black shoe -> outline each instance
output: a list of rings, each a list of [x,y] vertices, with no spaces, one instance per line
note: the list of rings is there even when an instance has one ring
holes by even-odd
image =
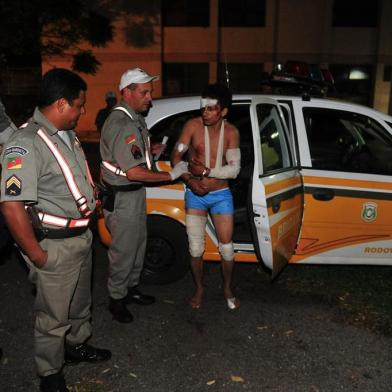
[[[96,348],[86,343],[75,345],[71,345],[65,344],[65,364],[76,364],[82,362],[88,362],[93,363],[106,361],[111,358],[111,353],[109,350]]]
[[[40,389],[41,392],[68,392],[64,378],[63,374],[60,372],[58,373],[52,374],[48,376],[45,376],[41,378]]]
[[[121,323],[130,323],[133,321],[133,317],[125,305],[124,300],[125,299],[121,299],[117,300],[110,297],[109,298],[109,311],[112,313],[113,319]]]
[[[135,303],[139,305],[149,305],[154,303],[156,298],[150,295],[142,294],[139,290],[134,287],[128,289],[128,293],[126,297],[125,296],[124,301],[126,304]]]

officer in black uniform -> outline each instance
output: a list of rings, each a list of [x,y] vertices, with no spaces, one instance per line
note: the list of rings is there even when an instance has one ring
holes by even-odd
[[[1,208],[10,231],[21,250],[30,271],[29,277],[36,287],[35,311],[36,315],[34,331],[35,347],[35,358],[38,374],[41,378],[41,392],[67,391],[62,371],[63,363],[94,362],[109,360],[111,356],[110,351],[96,348],[86,343],[91,334],[91,282],[92,254],[91,250],[92,234],[88,226],[90,217],[95,207],[94,192],[83,150],[73,130],[76,126],[81,114],[85,114],[86,84],[77,74],[61,68],[50,71],[44,75],[39,93],[38,106],[25,128],[15,131],[5,145],[2,157]]]

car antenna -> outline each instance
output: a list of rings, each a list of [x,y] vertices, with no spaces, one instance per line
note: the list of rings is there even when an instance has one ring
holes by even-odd
[[[222,30],[224,26],[223,15],[223,8],[222,3],[224,2],[219,1],[219,9],[218,30],[218,42],[217,55],[218,59],[217,63],[219,68],[219,64],[220,52],[223,52],[224,57],[225,71],[226,84],[229,89],[230,87],[230,79],[228,66],[227,59],[227,55],[225,49],[224,51],[224,47],[222,51],[222,43],[221,30]]]

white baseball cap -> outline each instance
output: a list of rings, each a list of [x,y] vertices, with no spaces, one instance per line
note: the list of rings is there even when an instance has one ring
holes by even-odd
[[[139,68],[133,68],[135,69],[130,69],[125,72],[121,77],[120,81],[119,88],[120,91],[131,84],[148,83],[146,82],[154,81],[159,79],[159,76],[152,76],[147,74],[143,69]]]

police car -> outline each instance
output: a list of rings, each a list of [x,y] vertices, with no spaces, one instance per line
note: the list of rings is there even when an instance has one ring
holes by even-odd
[[[231,182],[235,206],[235,225],[233,238],[236,262],[261,262],[276,276],[287,263],[391,265],[392,259],[392,117],[366,107],[334,100],[296,96],[235,95],[228,119],[238,127],[241,137],[241,170],[237,179]],[[166,283],[181,278],[189,268],[189,257],[185,227],[184,184],[180,181],[174,184],[147,187],[148,223],[148,245],[143,280],[153,283]],[[168,147],[157,163],[159,170],[170,170],[170,154],[186,120],[199,115],[200,99],[196,97],[158,98],[146,119],[154,141],[161,141],[164,136],[168,137]],[[207,224],[205,260],[220,260],[216,235],[211,221]],[[97,223],[101,239],[107,246],[112,239],[101,218]]]

